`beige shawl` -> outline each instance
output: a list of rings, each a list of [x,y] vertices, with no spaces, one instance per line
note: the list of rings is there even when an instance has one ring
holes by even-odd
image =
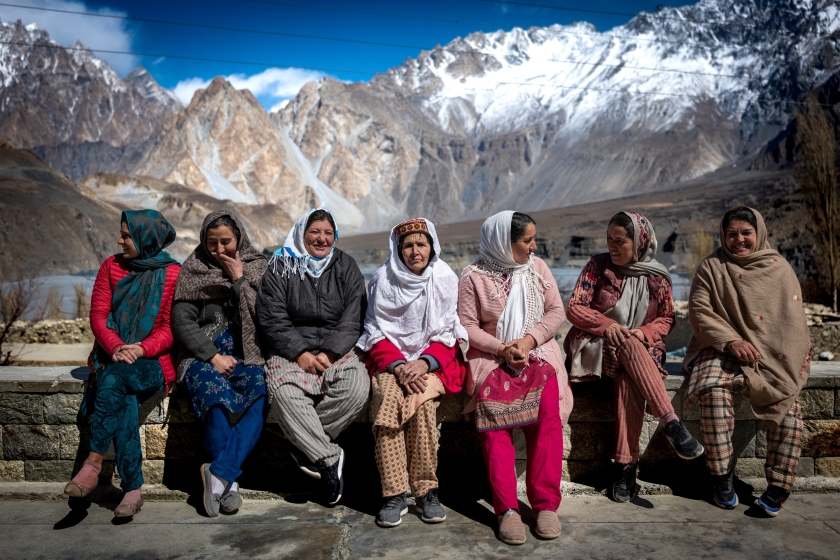
[[[702,262],[693,280],[689,300],[689,319],[694,332],[688,346],[684,367],[687,372],[700,352],[710,346],[722,352],[728,341],[745,340],[756,348],[761,357],[756,363],[742,363],[741,368],[746,378],[752,410],[759,419],[778,424],[798,397],[809,376],[811,342],[805,316],[799,282],[789,263],[768,244],[766,228],[762,216],[754,209],[742,207],[752,211],[757,221],[757,250],[748,256],[736,256],[726,248],[722,222],[720,230],[722,246]]]

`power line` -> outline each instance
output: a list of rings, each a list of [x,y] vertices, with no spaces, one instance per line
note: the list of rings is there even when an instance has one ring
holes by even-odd
[[[245,61],[241,60],[223,59],[154,53],[97,49],[93,49],[85,47],[64,47],[60,45],[42,44],[0,40],[0,44],[71,51],[94,52],[156,58],[164,57],[177,59],[268,67],[282,66],[313,70],[374,75],[380,72],[326,67],[308,66],[302,66],[286,63]],[[492,81],[493,84],[551,88],[628,94],[633,95],[648,95],[668,97],[679,97],[691,99],[708,99],[716,97],[703,94],[694,95],[651,91],[632,91],[612,88],[601,88],[586,86],[573,86],[553,84],[538,84],[530,82],[520,82]],[[791,105],[833,107],[833,105],[819,103],[801,102],[784,99],[761,100],[766,104],[775,103],[786,103]],[[734,96],[747,90],[740,90],[731,92]],[[494,91],[489,88],[472,88],[477,90]]]
[[[202,57],[144,52],[97,49],[85,47],[66,47],[59,45],[50,45],[0,40],[0,44],[19,46],[26,46],[36,48],[58,49],[71,51],[94,52],[154,58],[169,58],[185,60],[257,66],[262,67],[277,67],[281,66],[329,72],[354,73],[359,74],[374,75],[380,73],[375,71],[368,71],[328,67],[306,66],[275,62],[260,62]]]
[[[94,17],[190,27],[220,31],[227,31],[299,38],[330,41],[415,50],[431,50],[422,46],[405,44],[389,43],[315,35],[302,34],[213,25],[179,21],[100,13],[29,6],[0,2],[0,6]],[[612,64],[604,62],[591,62],[563,59],[545,59],[536,58],[532,60],[541,60],[547,62],[573,64],[648,71],[730,78],[749,78],[744,76],[706,72],[636,66],[624,64]],[[460,50],[441,46],[441,49],[458,54],[481,54],[495,57],[496,53],[473,50]]]

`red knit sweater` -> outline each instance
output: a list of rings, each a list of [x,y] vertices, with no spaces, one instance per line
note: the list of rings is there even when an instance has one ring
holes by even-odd
[[[460,392],[463,388],[466,374],[466,366],[457,345],[449,347],[439,342],[432,342],[429,347],[422,352],[431,356],[437,360],[440,365],[440,369],[434,372],[442,382],[448,395]],[[402,353],[389,339],[383,339],[373,345],[369,353],[369,362],[368,369],[371,373],[375,370],[385,371],[389,365],[398,360],[408,361]]]
[[[91,328],[97,344],[110,355],[120,346],[125,344],[116,332],[107,327],[107,320],[111,311],[112,293],[116,284],[130,272],[125,259],[120,253],[107,258],[99,269],[93,288],[91,297],[90,320]],[[174,359],[170,354],[173,344],[173,335],[170,325],[171,307],[178,275],[180,271],[180,265],[175,264],[167,266],[165,282],[160,309],[153,328],[148,337],[139,343],[145,352],[145,358],[156,358],[160,362],[167,385],[171,384],[176,378]]]

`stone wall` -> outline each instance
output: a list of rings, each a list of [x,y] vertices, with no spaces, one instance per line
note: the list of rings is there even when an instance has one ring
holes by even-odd
[[[9,367],[0,369],[0,423],[3,437],[0,447],[0,481],[68,481],[87,453],[88,421],[76,418],[87,373],[86,368],[52,367]],[[202,459],[200,429],[184,390],[176,390],[168,398],[159,393],[141,406],[141,436],[146,484],[164,484],[171,489],[194,489]],[[575,407],[569,423],[564,429],[564,479],[600,487],[605,484],[613,448],[614,422],[611,381],[604,381],[574,385]],[[840,476],[840,367],[835,363],[814,363],[810,381],[800,400],[806,419],[799,476]],[[481,453],[474,428],[461,413],[466,403],[463,395],[444,399],[439,408],[441,482],[473,484],[483,480]],[[291,494],[306,491],[313,482],[295,469],[287,452],[288,446],[276,425],[268,423],[257,447],[245,466],[241,483],[248,488]],[[646,415],[641,441],[640,476],[646,480],[668,483],[686,475],[686,469],[702,468],[702,460],[689,463],[676,458],[655,419]],[[767,442],[745,399],[737,397],[735,442],[739,455],[736,472],[740,477],[762,477]],[[348,454],[348,469],[373,492],[378,483],[367,413],[338,439]],[[694,435],[701,436],[698,409],[682,409],[684,379],[678,372],[678,364],[668,364],[673,373],[665,382],[675,407]],[[524,439],[520,430],[515,433],[518,475],[525,476]],[[119,482],[110,456],[104,465],[102,482]]]

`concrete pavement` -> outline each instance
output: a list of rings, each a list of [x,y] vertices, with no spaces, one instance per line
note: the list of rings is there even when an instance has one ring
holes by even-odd
[[[130,523],[115,524],[111,513],[116,504],[82,502],[0,501],[0,558],[157,558],[399,558],[558,558],[755,558],[768,559],[813,558],[840,559],[840,494],[798,494],[794,494],[778,518],[760,518],[743,504],[732,511],[723,511],[704,501],[671,495],[646,496],[626,505],[615,504],[602,496],[573,496],[565,498],[559,511],[564,534],[555,541],[540,541],[531,532],[525,545],[512,548],[495,539],[495,518],[484,501],[447,504],[447,521],[438,525],[424,525],[411,507],[401,526],[391,529],[380,529],[373,523],[377,502],[356,510],[342,505],[330,509],[310,502],[247,500],[238,514],[210,519],[203,516],[195,496],[187,502],[148,502]]]

